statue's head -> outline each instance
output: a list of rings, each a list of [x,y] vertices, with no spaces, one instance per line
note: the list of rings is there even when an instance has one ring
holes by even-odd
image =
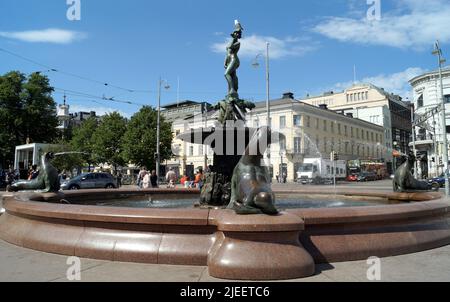
[[[45,154],[46,159],[51,160],[55,158],[55,153],[53,152],[49,152]]]
[[[416,161],[416,157],[413,152],[409,152],[408,155],[407,160],[408,158],[408,161],[412,162]]]
[[[242,31],[236,31],[232,33],[231,36],[236,39],[241,39],[242,37]]]

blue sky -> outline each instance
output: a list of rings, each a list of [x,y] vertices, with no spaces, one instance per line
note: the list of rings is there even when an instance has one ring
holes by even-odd
[[[69,7],[64,0],[35,1],[31,0],[1,0],[0,5],[0,48],[66,73],[47,72],[53,86],[58,88],[53,97],[61,103],[63,90],[75,91],[94,96],[110,98],[155,106],[158,79],[160,75],[170,83],[171,89],[163,93],[162,103],[170,103],[177,100],[177,78],[180,78],[180,99],[189,99],[214,103],[226,95],[226,83],[223,76],[224,44],[232,31],[235,19],[239,19],[244,27],[239,74],[241,97],[257,101],[265,98],[264,63],[258,70],[251,66],[255,56],[264,51],[265,41],[271,41],[271,97],[276,98],[286,91],[292,91],[298,97],[346,87],[353,82],[353,68],[356,64],[357,80],[371,82],[406,97],[410,95],[408,80],[418,74],[436,68],[436,58],[431,55],[434,40],[440,39],[444,54],[450,53],[450,4],[448,0],[381,0],[381,20],[367,20],[367,12],[373,5],[364,0],[325,0],[321,1],[267,0],[230,0],[224,1],[202,0],[169,0],[159,1],[137,0],[81,0],[81,21],[68,21],[66,14]],[[68,101],[74,110],[96,110],[100,112],[117,110],[129,116],[139,110],[139,106],[108,101],[68,92]],[[24,72],[46,71],[46,68],[0,51],[0,74],[14,69]],[[131,92],[68,75],[73,74],[135,91]]]

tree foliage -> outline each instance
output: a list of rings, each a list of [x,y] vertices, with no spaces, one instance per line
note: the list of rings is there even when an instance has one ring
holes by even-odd
[[[92,138],[93,142],[93,153],[98,157],[101,162],[106,163],[113,166],[116,170],[117,166],[122,166],[125,164],[125,160],[123,156],[122,139],[126,131],[127,125],[127,120],[117,112],[112,113],[104,116],[101,122],[94,133]]]
[[[131,118],[126,132],[123,138],[123,144],[124,156],[128,161],[133,163],[138,166],[144,166],[148,168],[154,167],[156,163],[155,156],[156,152],[157,132],[157,111],[150,107],[145,106]],[[161,161],[171,158],[172,154],[171,150],[172,136],[171,124],[165,121],[161,116],[160,147]]]
[[[80,126],[75,128],[73,132],[72,138],[70,142],[70,146],[72,147],[73,151],[84,152],[81,156],[84,162],[88,165],[90,170],[91,165],[98,164],[100,159],[95,153],[95,142],[93,138],[99,124],[96,118],[92,117],[84,121]]]
[[[38,73],[34,73],[27,77],[23,74],[17,71],[12,71],[0,77],[0,162],[4,165],[11,164],[14,159],[14,147],[28,142],[51,143],[57,138],[57,130],[58,120],[56,116],[56,104],[51,96],[53,89],[50,85],[47,77]]]

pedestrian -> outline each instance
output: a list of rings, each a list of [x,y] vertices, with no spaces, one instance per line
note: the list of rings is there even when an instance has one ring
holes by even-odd
[[[158,177],[155,170],[153,170],[150,177],[150,180],[152,188],[158,188]]]
[[[280,183],[280,180],[279,173],[277,173],[276,176],[277,183]]]
[[[39,175],[39,170],[37,169],[37,165],[32,165],[32,167],[29,173],[28,180],[30,181],[36,179]]]
[[[141,188],[144,189],[149,189],[151,184],[150,176],[151,178],[150,174],[146,173],[141,182]]]
[[[168,184],[167,188],[174,188],[177,181],[177,176],[173,168],[170,168],[166,175],[166,180]]]
[[[196,174],[194,183],[196,188],[200,189],[201,190],[203,186],[203,170],[201,169],[199,169],[197,174]]]
[[[119,171],[117,175],[117,184],[118,188],[122,187],[122,178],[123,176],[121,172]]]
[[[15,172],[10,165],[8,172],[6,174],[6,181],[7,185],[11,186],[13,183],[16,177]]]
[[[146,175],[147,174],[148,174],[145,168],[142,168],[139,173],[138,175],[138,179],[137,182],[138,188],[143,188],[143,180]]]

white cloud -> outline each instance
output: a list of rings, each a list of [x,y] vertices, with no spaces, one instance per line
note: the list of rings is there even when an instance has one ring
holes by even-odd
[[[399,48],[413,48],[419,50],[430,49],[437,38],[444,43],[450,42],[450,17],[450,6],[447,0],[401,0],[397,2],[398,8],[390,12],[381,11],[381,21],[368,21],[365,15],[362,19],[357,19],[346,17],[329,17],[322,23],[315,26],[312,30],[329,38],[335,39],[344,42],[353,42],[368,45],[384,45]]]
[[[411,67],[403,71],[391,74],[382,74],[375,76],[363,78],[360,82],[365,83],[369,83],[379,87],[384,88],[387,92],[397,94],[405,98],[411,98],[412,94],[412,89],[408,81],[417,76],[426,72],[427,71],[419,67]],[[349,82],[338,83],[334,85],[334,90],[343,90],[352,86],[353,82],[349,80]]]
[[[0,37],[18,40],[26,42],[37,43],[46,43],[65,44],[69,44],[78,40],[84,39],[87,35],[81,32],[67,30],[52,28],[48,28],[50,29],[38,30],[23,31],[15,32],[6,32],[0,31]]]
[[[120,110],[108,107],[96,106],[92,106],[74,105],[70,105],[70,111],[71,113],[82,112],[88,112],[95,111],[97,116],[101,116],[115,112],[119,113],[123,116],[129,118],[131,117],[131,115]]]
[[[307,40],[289,37],[282,39],[275,38],[275,37],[252,35],[241,39],[241,45],[240,56],[253,58],[260,53],[265,54],[266,50],[266,42],[270,42],[270,57],[273,59],[277,59],[289,56],[301,56],[316,49],[317,48],[317,44]],[[229,39],[221,43],[215,43],[211,47],[214,52],[221,53],[226,53],[226,48],[230,40]]]

